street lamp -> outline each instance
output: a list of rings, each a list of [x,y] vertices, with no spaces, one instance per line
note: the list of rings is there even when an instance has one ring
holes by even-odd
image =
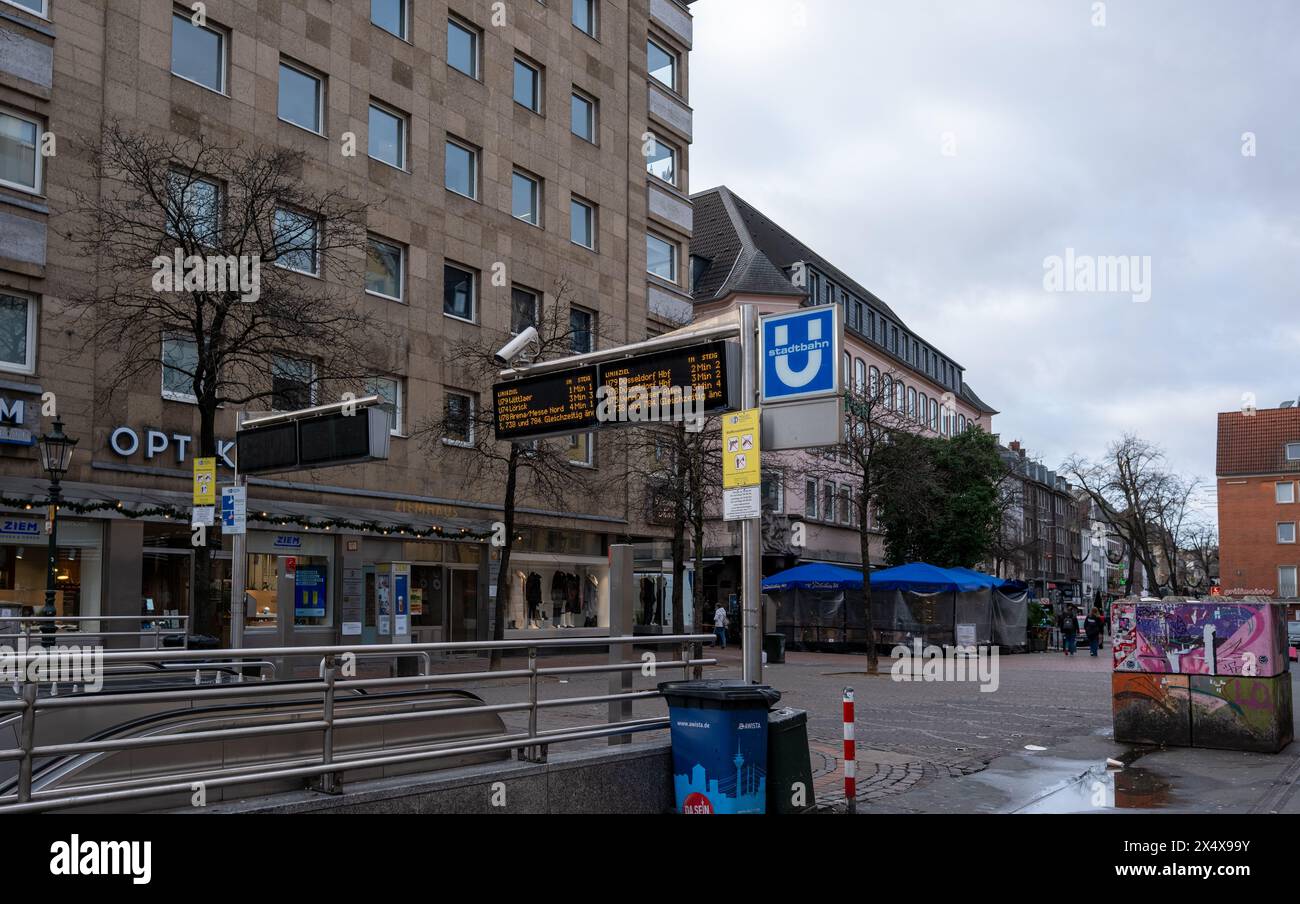
[[[78,440],[64,434],[62,421],[56,415],[51,433],[44,434],[38,439],[42,466],[49,479],[49,506],[47,520],[48,546],[46,601],[42,616],[52,619],[56,613],[55,606],[57,551],[57,511],[61,497],[60,482],[69,469],[73,452]],[[52,622],[42,623],[43,645],[52,645],[56,624]]]

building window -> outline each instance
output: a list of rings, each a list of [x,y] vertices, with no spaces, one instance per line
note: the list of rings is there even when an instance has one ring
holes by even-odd
[[[761,481],[761,505],[762,511],[777,514],[783,514],[784,508],[783,475],[778,471],[763,471]]]
[[[314,406],[316,402],[315,367],[311,361],[282,357],[272,359],[272,385],[271,408],[276,411],[293,411]]]
[[[365,394],[378,396],[382,401],[377,407],[387,412],[390,420],[390,434],[394,436],[401,436],[403,431],[403,388],[401,379],[375,376],[368,379],[365,385]]]
[[[894,407],[901,417],[906,415],[906,389],[905,385],[900,379],[895,382],[895,400]]]
[[[967,429],[968,424],[966,418],[964,414],[958,416],[958,433],[964,433]]]
[[[939,429],[939,414],[938,401],[932,398],[929,403],[930,407],[929,414],[929,426],[931,430],[937,433]]]
[[[1275,490],[1276,498],[1277,504],[1291,504],[1295,502],[1295,482],[1278,482]]]
[[[572,23],[576,28],[595,38],[597,31],[597,17],[596,0],[572,0]]]
[[[677,280],[678,245],[652,234],[647,234],[646,238],[647,246],[647,271],[651,274],[674,284]]]
[[[458,319],[474,322],[476,315],[476,299],[477,279],[473,272],[448,264],[444,268],[444,314]]]
[[[367,254],[365,278],[365,291],[370,294],[401,302],[404,298],[404,247],[373,237],[369,237],[367,243]]]
[[[445,428],[444,444],[470,447],[474,441],[474,400],[470,395],[448,390],[445,397]]]
[[[324,89],[322,79],[295,65],[281,62],[279,72],[278,101],[277,114],[279,119],[317,134],[323,134]]]
[[[576,466],[591,467],[594,463],[594,435],[590,433],[570,435],[567,439],[567,457],[570,463]]]
[[[1287,461],[1300,461],[1300,443],[1290,443],[1286,445],[1285,453]]]
[[[450,66],[475,79],[479,78],[479,32],[471,26],[454,19],[449,19],[447,31],[447,61]]]
[[[0,290],[0,370],[22,373],[34,373],[37,341],[36,334],[36,302],[34,298],[13,293],[6,290]]]
[[[209,244],[215,241],[219,232],[221,205],[219,184],[195,174],[173,170],[168,173],[168,221],[166,225],[167,234],[174,238],[193,241],[202,244]]]
[[[852,523],[851,487],[842,484],[839,491],[839,497],[840,519],[843,524],[847,525]]]
[[[511,330],[513,334],[519,334],[528,328],[537,326],[539,314],[539,299],[538,294],[525,288],[513,287],[511,292],[512,300],[512,315]]]
[[[12,113],[0,111],[0,184],[36,194],[41,192],[43,162],[38,146],[42,129],[37,121]]]
[[[1278,570],[1278,598],[1293,599],[1297,597],[1297,566],[1281,566]]]
[[[404,169],[406,158],[406,121],[405,116],[382,107],[372,102],[369,107],[368,140],[368,153],[369,157],[398,169]]]
[[[672,185],[677,186],[676,148],[662,141],[656,136],[652,136],[646,148],[647,152],[647,172],[652,175]]]
[[[407,24],[408,18],[406,0],[371,0],[371,22],[377,26],[404,40],[407,36]]]
[[[894,394],[894,383],[892,377],[886,373],[883,379],[882,395],[886,410],[892,411],[895,409]]]
[[[870,399],[874,401],[880,392],[880,372],[878,368],[873,365],[869,367],[868,390]]]
[[[1296,541],[1296,526],[1295,522],[1282,522],[1277,524],[1277,542],[1280,544],[1294,544]]]
[[[319,229],[317,220],[310,216],[278,207],[275,213],[274,236],[277,250],[276,265],[297,272],[314,276],[319,275],[318,247]]]
[[[923,427],[928,423],[929,401],[928,396],[923,392],[918,394],[918,419]]]
[[[808,479],[805,484],[804,513],[806,519],[817,519],[818,515],[818,485],[816,479]]]
[[[571,353],[576,354],[586,354],[595,350],[594,333],[594,313],[577,307],[570,307],[570,331]]]
[[[833,523],[836,519],[836,488],[834,483],[828,482],[822,486],[822,520]]]
[[[917,416],[918,396],[915,387],[908,387],[908,408],[907,413],[910,420],[917,421]]]
[[[5,1],[24,9],[44,18],[48,18],[46,0],[5,0]]]
[[[575,90],[571,96],[571,129],[572,133],[594,144],[596,140],[596,102],[591,98]]]
[[[226,93],[226,33],[213,27],[195,25],[189,15],[175,12],[173,16],[171,73],[219,93]]]
[[[516,103],[536,113],[540,113],[542,93],[541,84],[541,71],[536,67],[517,58],[514,62],[514,99]]]
[[[854,382],[853,386],[855,394],[862,395],[866,390],[866,365],[863,359],[859,358],[855,358],[854,363]]]
[[[513,173],[512,182],[512,215],[517,218],[533,225],[540,225],[541,209],[541,191],[540,182],[534,178],[517,170]]]
[[[647,67],[649,76],[671,90],[677,91],[677,69],[678,59],[677,55],[652,39],[648,39],[647,44]]]
[[[477,151],[449,139],[446,144],[445,179],[446,188],[471,199],[477,200],[478,167]]]
[[[195,374],[198,368],[198,352],[195,341],[168,336],[162,340],[162,396],[166,399],[193,403],[197,401],[194,384]]]
[[[571,201],[571,241],[575,244],[595,251],[595,208],[591,205],[574,197]]]

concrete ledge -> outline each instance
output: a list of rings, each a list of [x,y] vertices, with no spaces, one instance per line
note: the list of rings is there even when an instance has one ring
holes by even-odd
[[[217,804],[204,808],[179,808],[166,812],[230,814],[273,813],[396,814],[564,814],[662,814],[674,811],[670,744],[665,742],[586,751],[551,752],[548,764],[534,764],[515,761],[476,765],[422,774],[375,780],[350,785],[339,795],[300,791]]]

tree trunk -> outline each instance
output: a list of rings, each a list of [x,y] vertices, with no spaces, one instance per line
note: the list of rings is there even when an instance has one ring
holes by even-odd
[[[684,615],[683,611],[684,591],[685,556],[686,504],[679,492],[674,507],[673,537],[671,543],[673,578],[673,587],[671,599],[672,613],[672,632],[679,635],[684,633]],[[678,487],[680,490],[682,481],[678,480]]]
[[[494,603],[495,619],[493,640],[503,641],[509,613],[512,589],[509,570],[511,554],[513,548],[519,449],[518,445],[512,445],[507,468],[507,479],[503,505],[503,522],[505,533],[497,575],[496,596]],[[504,651],[495,649],[491,652],[489,670],[500,670]]]
[[[878,658],[875,628],[871,603],[871,577],[869,516],[870,494],[864,489],[859,496],[859,524],[860,552],[862,561],[861,568],[863,580],[864,623],[868,646],[868,673],[878,674]],[[868,475],[864,475],[864,488],[869,486]]]

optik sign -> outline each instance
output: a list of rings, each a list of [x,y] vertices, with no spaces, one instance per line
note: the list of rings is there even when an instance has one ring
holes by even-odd
[[[760,339],[761,371],[761,403],[766,404],[809,399],[836,395],[839,391],[839,363],[841,346],[840,309],[839,305],[820,305],[787,313],[764,316],[761,320]]]

